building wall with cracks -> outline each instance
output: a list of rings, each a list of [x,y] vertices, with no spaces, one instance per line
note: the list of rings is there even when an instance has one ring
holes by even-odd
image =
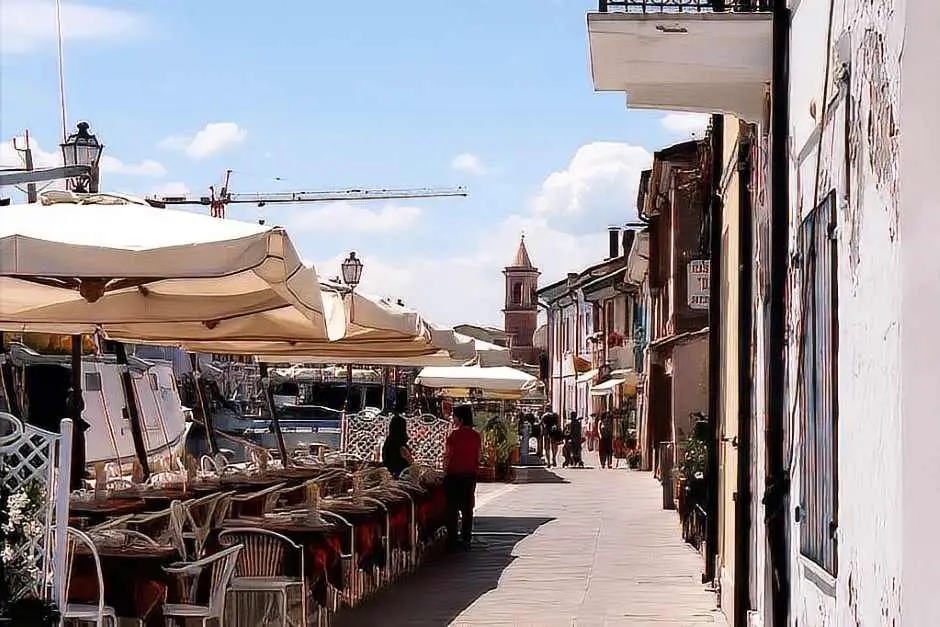
[[[787,327],[790,434],[787,452],[792,473],[791,508],[791,615],[795,625],[901,625],[903,517],[909,514],[901,497],[903,488],[901,330],[903,319],[899,224],[902,198],[899,172],[902,51],[905,43],[905,0],[803,0],[792,2],[790,117],[791,165],[791,286]],[[807,509],[816,496],[802,491],[804,473],[829,472],[828,465],[819,463],[802,422],[808,397],[802,346],[810,346],[802,317],[812,298],[805,289],[811,273],[799,239],[801,224],[832,193],[835,220],[828,240],[835,246],[837,303],[835,311],[837,344],[833,352],[836,427],[832,435],[835,476],[832,535],[835,541],[835,564],[825,568],[800,545],[808,526],[793,514]]]

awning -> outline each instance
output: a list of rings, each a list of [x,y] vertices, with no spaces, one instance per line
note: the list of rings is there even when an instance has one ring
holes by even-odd
[[[601,396],[613,394],[614,389],[623,384],[626,383],[626,379],[622,378],[612,378],[591,387],[590,395]]]
[[[627,368],[623,369],[612,370],[610,374],[611,378],[618,378],[623,379],[627,384],[636,385],[639,380],[639,374],[632,368]]]
[[[592,369],[580,375],[576,378],[577,383],[582,383],[591,382],[598,373],[598,369]]]

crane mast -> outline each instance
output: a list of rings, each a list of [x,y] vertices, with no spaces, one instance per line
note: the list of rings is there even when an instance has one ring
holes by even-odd
[[[356,188],[335,190],[258,193],[230,193],[229,188],[230,177],[233,171],[229,170],[225,174],[222,186],[217,194],[214,186],[209,186],[209,195],[197,197],[185,196],[166,196],[153,198],[164,205],[200,205],[209,207],[210,215],[220,218],[225,218],[225,207],[229,204],[254,204],[261,208],[268,204],[375,200],[462,197],[469,196],[466,187],[383,188],[379,189],[360,189]]]

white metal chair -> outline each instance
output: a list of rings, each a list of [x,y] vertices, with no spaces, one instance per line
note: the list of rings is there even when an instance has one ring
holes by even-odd
[[[335,521],[348,528],[350,552],[346,554],[341,554],[341,559],[344,578],[348,585],[342,594],[338,594],[329,610],[336,611],[339,607],[341,602],[345,602],[346,606],[352,607],[360,600],[362,583],[360,580],[358,560],[356,548],[356,528],[348,519],[341,515],[328,510],[320,510],[319,514],[325,519]]]
[[[216,621],[221,626],[224,621],[226,595],[235,569],[238,556],[242,549],[240,544],[225,549],[208,557],[193,562],[176,565],[164,569],[168,574],[189,580],[189,585],[185,587],[186,594],[183,603],[165,604],[164,611],[167,627],[176,625],[179,620],[186,621],[192,619],[200,620],[203,627],[207,627],[210,621]],[[201,574],[208,569],[210,576],[210,586],[208,603],[204,605],[196,603]]]
[[[67,530],[68,540],[67,563],[68,580],[67,578],[66,598],[68,598],[68,587],[71,583],[75,552],[77,546],[82,545],[90,553],[94,563],[97,579],[98,599],[96,604],[83,604],[67,603],[61,614],[63,621],[74,621],[94,623],[98,627],[109,625],[118,626],[115,610],[104,603],[104,582],[100,558],[94,542],[87,534],[70,526]]]
[[[277,596],[280,601],[280,616],[285,627],[289,625],[306,625],[307,617],[307,600],[304,555],[304,548],[282,534],[261,528],[249,528],[233,528],[222,531],[219,536],[219,542],[224,547],[240,544],[244,547],[237,561],[235,574],[231,584],[231,593],[266,593]],[[289,615],[288,594],[293,588],[300,591],[302,619],[299,623],[292,622]],[[288,576],[285,572],[285,559],[288,549],[295,551],[299,557],[299,576]],[[263,624],[267,624],[267,610]]]
[[[185,540],[193,541],[193,552],[191,556],[196,559],[203,557],[205,541],[210,532],[215,521],[215,514],[217,506],[224,496],[230,496],[226,493],[214,494],[183,502],[175,501],[170,504],[174,514],[183,525],[182,535]]]
[[[153,513],[139,514],[132,517],[127,523],[128,529],[140,532],[154,539],[160,544],[166,544],[175,547],[184,561],[187,557],[187,552],[183,530],[183,520],[186,516],[179,506],[175,508],[172,503],[170,508]]]

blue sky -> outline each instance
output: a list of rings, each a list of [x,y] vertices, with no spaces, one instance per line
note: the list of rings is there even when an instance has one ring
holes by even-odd
[[[626,110],[622,94],[595,94],[591,84],[584,16],[597,2],[535,0],[454,2],[414,0],[390,3],[201,1],[163,0],[62,0],[65,25],[65,71],[69,125],[86,118],[107,147],[101,188],[142,194],[189,191],[200,195],[230,167],[234,192],[318,189],[467,185],[470,199],[268,207],[263,217],[288,228],[301,253],[325,276],[337,274],[339,259],[354,248],[366,262],[363,287],[373,293],[399,297],[439,322],[499,323],[503,289],[500,268],[511,259],[522,231],[545,283],[605,256],[607,224],[630,220],[637,173],[647,165],[651,151],[685,138],[703,122],[695,116]],[[7,142],[28,127],[43,160],[54,160],[60,133],[52,0],[0,0],[0,163],[14,165],[17,157]],[[256,219],[257,208],[245,206],[229,209],[229,217]]]

